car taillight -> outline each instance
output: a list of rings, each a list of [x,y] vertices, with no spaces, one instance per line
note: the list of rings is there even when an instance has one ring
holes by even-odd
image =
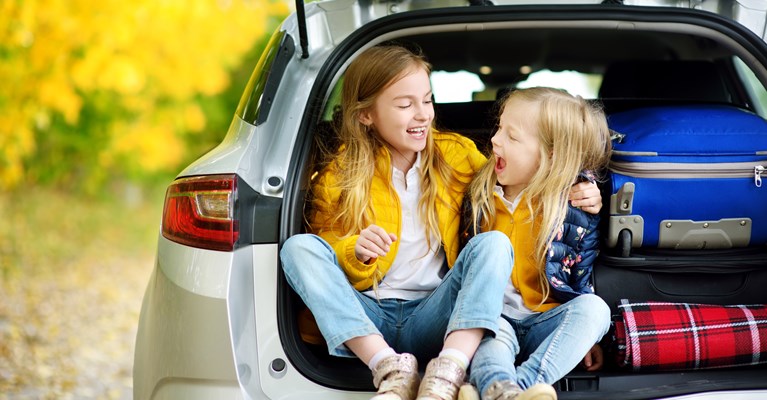
[[[232,251],[239,236],[239,224],[235,217],[235,208],[237,197],[237,179],[235,175],[213,175],[178,179],[171,184],[167,190],[165,200],[162,225],[162,235],[168,239],[183,244],[200,248],[225,251]]]

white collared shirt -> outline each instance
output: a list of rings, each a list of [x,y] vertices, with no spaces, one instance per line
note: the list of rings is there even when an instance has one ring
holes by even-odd
[[[442,281],[441,271],[445,263],[445,252],[435,235],[430,234],[431,249],[429,249],[426,238],[426,226],[420,217],[418,207],[419,198],[422,194],[419,176],[421,168],[421,154],[418,153],[416,161],[406,174],[396,168],[392,168],[392,179],[395,190],[400,200],[402,219],[398,253],[385,277],[378,285],[378,298],[394,298],[408,300],[423,298],[430,294]],[[376,295],[371,289],[362,293],[376,299]]]

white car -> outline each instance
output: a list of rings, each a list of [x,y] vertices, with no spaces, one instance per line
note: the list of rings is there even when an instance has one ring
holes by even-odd
[[[767,2],[760,0],[631,0],[579,1],[331,0],[297,4],[297,12],[289,16],[274,35],[256,66],[223,143],[182,171],[167,190],[155,266],[143,300],[136,343],[133,377],[135,399],[264,399],[280,400],[369,399],[374,391],[370,371],[359,360],[330,357],[325,347],[308,344],[298,335],[297,316],[305,307],[284,279],[278,254],[281,244],[293,234],[304,232],[303,208],[317,142],[334,143],[330,127],[333,109],[338,103],[338,85],[349,62],[365,48],[390,40],[420,47],[434,67],[433,86],[438,126],[463,133],[485,148],[493,128],[494,99],[506,90],[527,86],[556,86],[603,103],[607,113],[640,105],[685,101],[726,103],[767,117],[767,47],[765,40]],[[608,361],[606,368],[596,374],[576,369],[555,385],[560,399],[767,399],[767,364],[746,367],[645,373],[619,368]],[[747,250],[762,257],[762,268],[743,278],[767,285],[767,248],[759,246]],[[749,288],[742,301],[767,303],[767,291]],[[636,74],[608,78],[608,71],[616,65],[634,65]],[[635,86],[660,82],[665,92],[648,94]],[[710,94],[706,88],[711,79],[721,80],[724,93]],[[622,282],[628,292],[641,282]],[[714,70],[715,78],[700,71]],[[609,193],[603,197],[609,210]]]

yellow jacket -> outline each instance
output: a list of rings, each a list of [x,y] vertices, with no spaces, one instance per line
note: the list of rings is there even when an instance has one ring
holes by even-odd
[[[540,305],[543,294],[537,273],[543,266],[536,265],[533,256],[535,249],[535,239],[540,228],[541,220],[540,216],[533,221],[524,196],[512,215],[500,197],[496,192],[495,196],[496,218],[493,229],[503,232],[510,238],[514,254],[514,264],[511,279],[514,286],[520,293],[526,306],[533,311],[543,312],[552,309],[560,304],[550,295],[544,303]]]
[[[354,254],[354,247],[359,235],[357,234],[341,239],[342,234],[334,229],[332,222],[337,210],[337,205],[340,191],[336,184],[337,175],[335,171],[342,166],[332,163],[322,174],[315,178],[314,196],[309,221],[313,233],[317,234],[329,243],[335,251],[340,264],[351,284],[358,290],[365,290],[372,287],[374,279],[380,281],[388,271],[397,254],[399,241],[393,243],[387,255],[364,263],[359,261]],[[459,173],[449,189],[444,182],[439,182],[438,198],[445,200],[436,203],[439,229],[449,268],[453,266],[459,252],[458,233],[460,218],[459,214],[465,188],[474,174],[486,162],[486,157],[480,153],[472,140],[456,134],[433,131],[434,141],[447,163]],[[376,220],[373,223],[401,237],[401,207],[391,179],[392,175],[391,156],[385,149],[377,158],[377,163],[370,190]]]

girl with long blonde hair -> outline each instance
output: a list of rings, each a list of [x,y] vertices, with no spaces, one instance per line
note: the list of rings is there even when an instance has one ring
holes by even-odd
[[[476,175],[467,192],[464,213],[464,238],[469,238],[481,231],[502,231],[510,238],[514,254],[514,263],[504,298],[503,321],[498,336],[484,338],[472,363],[471,380],[478,388],[483,400],[516,399],[556,399],[556,393],[550,385],[561,378],[582,360],[587,369],[594,370],[601,366],[602,355],[597,343],[606,332],[609,325],[609,308],[593,291],[590,281],[592,264],[598,252],[598,217],[568,204],[568,194],[575,181],[595,182],[593,171],[604,170],[611,150],[610,136],[605,116],[601,109],[562,90],[539,87],[512,91],[503,101],[497,130],[492,139],[493,155]]]

